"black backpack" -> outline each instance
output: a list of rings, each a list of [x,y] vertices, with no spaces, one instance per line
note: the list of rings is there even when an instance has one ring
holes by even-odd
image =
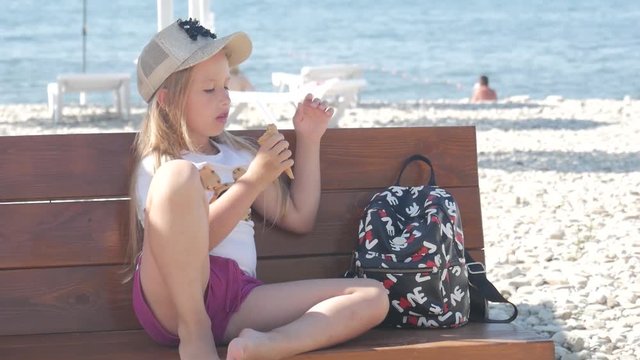
[[[394,185],[375,194],[365,208],[359,225],[358,242],[350,269],[344,276],[373,278],[381,282],[389,292],[390,308],[382,326],[409,328],[454,328],[464,325],[470,320],[488,322],[511,322],[517,315],[517,310],[513,304],[514,316],[505,320],[490,320],[487,315],[487,301],[507,302],[486,278],[483,265],[472,260],[469,255],[465,259],[464,236],[458,206],[452,194],[436,185],[435,175],[430,160],[421,155],[413,155],[406,160]],[[410,163],[417,160],[426,163],[432,171],[427,185],[416,187],[405,187],[399,185],[403,172]]]

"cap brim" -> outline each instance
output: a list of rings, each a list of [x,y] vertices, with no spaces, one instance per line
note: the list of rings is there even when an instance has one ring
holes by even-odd
[[[224,48],[227,54],[228,61],[230,66],[234,66],[238,65],[246,60],[250,55],[252,51],[252,43],[247,34],[243,32],[237,32],[232,34],[225,37],[229,39]]]
[[[208,59],[220,51],[225,51],[230,67],[238,65],[244,61],[250,56],[252,49],[252,43],[247,34],[243,32],[236,32],[221,38],[211,39],[196,52],[189,57],[180,65],[176,71],[188,68]]]

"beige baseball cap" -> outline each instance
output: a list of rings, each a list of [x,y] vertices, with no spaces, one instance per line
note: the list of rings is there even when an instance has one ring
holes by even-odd
[[[154,94],[172,73],[195,65],[211,57],[221,50],[225,51],[230,66],[238,65],[248,58],[252,49],[252,44],[247,34],[243,32],[236,32],[224,37],[219,38],[201,25],[195,20],[190,19],[185,21],[179,20],[157,33],[143,49],[138,59],[137,66],[137,84],[138,90],[143,99],[148,103]]]

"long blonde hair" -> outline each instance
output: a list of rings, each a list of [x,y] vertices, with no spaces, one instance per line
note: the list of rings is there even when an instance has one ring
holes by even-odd
[[[131,164],[131,176],[129,186],[130,201],[129,208],[129,241],[127,255],[127,276],[125,281],[131,280],[135,267],[135,261],[141,250],[144,230],[137,213],[137,198],[136,189],[137,169],[143,159],[148,156],[153,156],[155,160],[154,171],[167,161],[181,158],[181,153],[186,150],[191,152],[198,151],[189,137],[184,109],[187,101],[187,90],[191,81],[192,67],[171,74],[160,87],[167,90],[163,105],[159,103],[156,92],[149,102],[148,109],[141,126],[141,130],[137,133],[133,146],[133,158]],[[235,149],[248,151],[254,155],[257,151],[257,145],[254,139],[236,136],[224,130],[220,135],[212,138],[215,142],[226,144]],[[289,191],[286,180],[281,176],[278,180],[278,213],[274,222],[286,212],[286,197]]]

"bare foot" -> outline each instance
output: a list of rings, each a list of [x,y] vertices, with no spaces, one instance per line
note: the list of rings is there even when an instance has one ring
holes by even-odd
[[[227,349],[227,360],[241,360],[264,359],[275,360],[294,354],[284,354],[275,347],[273,345],[278,342],[273,340],[273,335],[249,329],[245,329],[240,332],[239,336],[230,342]]]

